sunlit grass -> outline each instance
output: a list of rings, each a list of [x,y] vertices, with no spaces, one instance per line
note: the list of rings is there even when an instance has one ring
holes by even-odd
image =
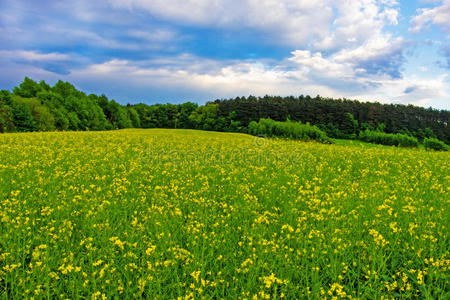
[[[163,298],[333,298],[394,298],[429,297],[444,298],[449,296],[449,220],[450,154],[420,150],[342,143],[334,145],[278,140],[256,139],[248,135],[182,130],[123,130],[110,132],[61,132],[0,135],[0,298],[115,298],[132,297]]]

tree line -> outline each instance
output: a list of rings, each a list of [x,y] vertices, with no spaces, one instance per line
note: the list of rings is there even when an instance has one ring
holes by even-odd
[[[248,132],[248,126],[253,121],[257,122],[261,119],[271,119],[275,121],[295,121],[314,125],[332,138],[357,138],[362,131],[371,130],[395,134],[404,134],[415,137],[421,141],[426,138],[436,138],[450,144],[449,120],[450,112],[445,110],[428,109],[411,105],[385,104],[352,100],[305,96],[289,97],[266,96],[260,97],[251,96],[217,100],[201,105],[191,102],[180,104],[161,104],[149,105],[141,103],[133,105],[122,105],[113,100],[109,100],[105,95],[86,94],[78,90],[71,83],[59,81],[52,87],[44,81],[37,82],[27,77],[11,91],[0,90],[0,132],[50,131],[55,130],[106,130],[128,128],[179,128],[237,132]]]
[[[272,96],[256,97],[252,96],[246,97],[239,97],[227,100],[215,100],[215,104],[219,105],[218,116],[226,116],[231,113],[235,114],[235,119],[239,121],[241,126],[246,127],[252,121],[267,118],[277,121],[293,120],[315,125],[327,133],[330,138],[356,138],[362,130],[376,130],[388,133],[397,133],[410,135],[422,140],[429,137],[435,137],[448,143],[450,142],[450,132],[449,127],[450,111],[419,107],[413,105],[385,104],[374,102],[360,102],[355,100],[324,98],[319,96],[313,97],[302,95],[298,97],[276,97]]]

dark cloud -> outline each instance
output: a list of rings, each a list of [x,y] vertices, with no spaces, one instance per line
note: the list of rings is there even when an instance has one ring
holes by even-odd
[[[402,69],[406,61],[406,60],[403,54],[403,49],[398,49],[393,52],[383,55],[378,56],[365,60],[360,61],[356,66],[357,70],[359,68],[364,69],[366,74],[373,75],[387,75],[394,79],[398,79],[402,78]]]
[[[54,73],[62,75],[66,75],[70,74],[70,67],[65,64],[49,63],[45,63],[47,64],[43,64],[43,69],[48,71]]]
[[[443,45],[440,49],[440,53],[444,58],[445,62],[438,62],[439,66],[440,66],[443,68],[450,69],[450,43]]]
[[[417,87],[413,86],[409,86],[411,87],[407,87],[404,91],[405,94],[409,94],[415,91]]]

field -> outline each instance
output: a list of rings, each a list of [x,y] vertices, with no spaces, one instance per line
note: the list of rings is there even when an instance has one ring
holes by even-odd
[[[111,298],[140,297],[152,299],[194,299],[245,298],[251,299],[308,298],[449,298],[450,243],[449,238],[450,153],[341,142],[334,145],[256,138],[242,134],[157,129],[151,130],[125,130],[105,132],[67,132],[0,134],[0,298]]]

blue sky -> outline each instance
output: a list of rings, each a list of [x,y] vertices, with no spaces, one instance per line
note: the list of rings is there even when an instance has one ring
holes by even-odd
[[[318,95],[337,98],[343,97],[368,101],[410,104],[450,109],[450,0],[397,1],[393,0],[283,0],[82,0],[74,1],[52,0],[0,0],[0,89],[11,89],[23,80],[24,76],[53,83],[59,79],[71,82],[78,88],[88,93],[104,94],[122,103],[178,103],[188,101],[201,103],[219,98],[253,95]]]

